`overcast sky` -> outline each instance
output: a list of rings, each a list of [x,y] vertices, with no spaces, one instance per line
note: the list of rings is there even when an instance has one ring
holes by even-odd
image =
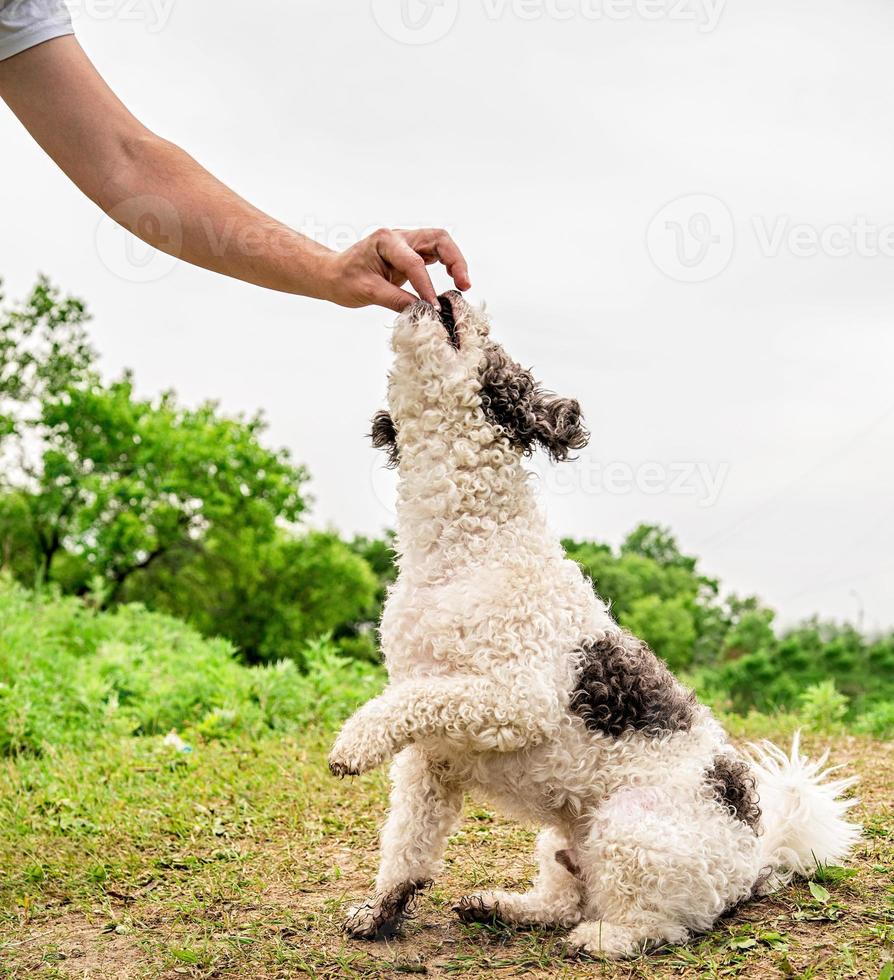
[[[639,521],[666,523],[729,589],[762,595],[787,623],[814,612],[875,627],[894,626],[893,454],[894,152],[894,7],[884,0],[378,0],[252,0],[79,0],[74,4],[78,37],[114,89],[147,125],[180,144],[253,203],[332,245],[355,239],[380,225],[442,225],[451,229],[470,261],[474,301],[487,301],[498,338],[549,387],[581,401],[594,436],[578,462],[555,470],[536,463],[553,526],[563,534],[618,542]],[[393,481],[364,437],[368,419],[383,402],[390,314],[381,310],[351,311],[259,290],[125,247],[0,105],[2,231],[0,267],[9,297],[23,296],[39,270],[88,301],[105,372],[134,367],[143,394],[173,386],[188,403],[216,397],[228,412],[265,411],[273,444],[287,445],[312,474],[313,522],[373,534],[392,522]]]

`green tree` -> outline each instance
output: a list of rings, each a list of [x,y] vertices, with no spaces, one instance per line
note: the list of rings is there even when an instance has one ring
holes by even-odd
[[[206,635],[223,635],[237,645],[249,662],[256,663],[287,658],[302,664],[308,640],[330,633],[342,648],[364,659],[376,659],[376,645],[370,628],[376,614],[377,580],[369,565],[332,531],[313,531],[301,534],[281,529],[270,538],[259,538],[252,529],[242,528],[236,533],[214,533],[203,549],[197,550],[184,561],[160,560],[149,572],[135,579],[123,595],[129,600],[140,601],[190,622]]]
[[[22,308],[0,314],[0,347],[5,361],[0,375],[2,451],[9,462],[2,474],[5,496],[2,553],[14,552],[20,577],[27,578],[22,566],[31,555],[31,578],[38,583],[55,580],[69,590],[83,592],[98,582],[106,603],[117,601],[127,581],[164,557],[183,559],[200,550],[217,531],[250,531],[258,541],[272,538],[278,522],[295,522],[305,506],[299,492],[307,473],[293,465],[284,451],[273,451],[262,445],[263,420],[225,418],[211,402],[191,411],[178,405],[172,392],[150,400],[136,398],[129,374],[108,384],[100,378],[85,332],[86,312],[81,301],[63,297],[42,279]]]
[[[690,602],[685,596],[663,599],[656,595],[647,595],[636,599],[625,618],[624,626],[643,640],[666,661],[673,670],[680,670],[689,667],[692,662],[696,638],[695,622]]]
[[[699,573],[696,559],[682,554],[675,539],[667,529],[651,525],[641,525],[629,533],[616,553],[610,546],[595,542],[567,540],[563,542],[568,555],[580,564],[621,625],[642,637],[664,659],[676,668],[687,667],[695,661],[715,656],[724,627],[716,605],[717,583]]]
[[[641,524],[625,538],[620,548],[621,555],[635,554],[651,560],[663,568],[680,568],[694,574],[698,559],[681,554],[676,540],[669,529],[654,525]]]

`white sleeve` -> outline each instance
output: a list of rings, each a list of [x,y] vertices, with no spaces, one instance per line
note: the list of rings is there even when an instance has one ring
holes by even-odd
[[[8,58],[38,44],[57,37],[74,33],[70,13],[64,0],[0,0],[0,61]]]

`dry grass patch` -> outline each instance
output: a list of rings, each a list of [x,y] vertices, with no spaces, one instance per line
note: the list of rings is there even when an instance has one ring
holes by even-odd
[[[385,811],[386,779],[382,772],[352,782],[331,780],[324,766],[326,735],[314,735],[301,743],[288,738],[205,744],[189,757],[173,755],[154,740],[127,739],[81,758],[70,754],[7,763],[0,780],[0,976],[136,980],[182,977],[270,980],[289,977],[352,978],[408,976],[656,978],[884,978],[894,941],[894,747],[862,739],[837,737],[834,756],[861,776],[859,816],[868,830],[849,871],[821,870],[812,889],[801,882],[767,901],[744,906],[698,943],[623,965],[570,961],[562,955],[561,934],[460,925],[449,912],[454,897],[481,887],[525,887],[531,876],[532,831],[503,820],[479,804],[468,803],[462,830],[451,840],[444,877],[418,903],[417,914],[398,939],[380,943],[347,942],[339,930],[345,902],[365,894],[376,869],[376,831]]]

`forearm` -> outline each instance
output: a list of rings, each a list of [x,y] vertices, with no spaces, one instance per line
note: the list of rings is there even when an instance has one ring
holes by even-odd
[[[333,252],[270,217],[233,192],[176,145],[147,133],[125,139],[117,152],[117,165],[108,169],[93,186],[82,187],[108,215],[149,244],[200,267],[267,288],[319,298],[330,298]]]

